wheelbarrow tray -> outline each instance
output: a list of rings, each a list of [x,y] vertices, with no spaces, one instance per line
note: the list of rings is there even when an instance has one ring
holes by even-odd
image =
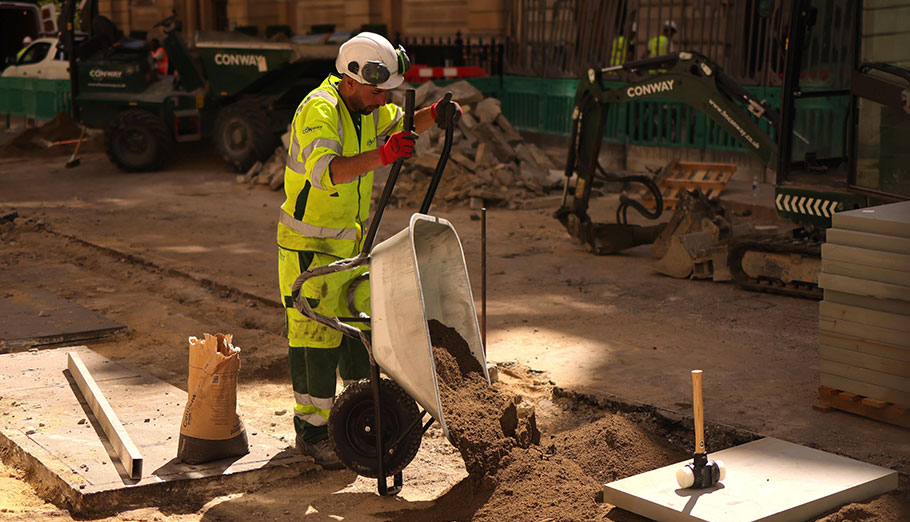
[[[450,222],[444,219],[422,214],[413,214],[407,228],[374,247],[371,253],[370,267],[372,348],[374,358],[381,369],[404,389],[415,401],[439,422],[445,436],[450,438],[443,414],[427,321],[434,319],[456,330],[467,343],[473,356],[478,360],[489,383],[489,376],[462,246],[457,234]]]

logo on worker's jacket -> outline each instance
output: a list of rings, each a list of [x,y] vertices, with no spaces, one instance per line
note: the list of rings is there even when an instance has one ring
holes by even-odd
[[[231,54],[219,53],[215,55],[214,61],[217,65],[236,66],[252,66],[257,67],[260,72],[268,71],[266,58],[262,55],[240,54]]]
[[[662,92],[671,91],[675,88],[674,87],[675,80],[666,80],[642,85],[638,85],[627,88],[626,95],[631,98]]]
[[[113,79],[120,79],[123,75],[123,71],[108,71],[95,68],[97,69],[92,69],[89,73],[90,77],[96,80]]]
[[[306,134],[322,129],[322,125],[317,125],[319,126],[307,126],[302,128],[301,131],[302,134]]]

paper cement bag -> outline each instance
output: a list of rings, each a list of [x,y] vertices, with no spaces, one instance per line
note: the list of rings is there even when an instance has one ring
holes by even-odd
[[[196,464],[245,454],[249,452],[247,435],[236,408],[237,384],[240,362],[239,355],[240,349],[232,346],[230,334],[204,334],[204,340],[189,337],[189,356],[188,399],[181,422],[177,458],[189,464]]]

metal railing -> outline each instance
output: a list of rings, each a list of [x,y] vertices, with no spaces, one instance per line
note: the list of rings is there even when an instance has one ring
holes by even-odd
[[[666,22],[671,22],[676,29],[669,38],[669,49],[661,48],[665,52],[686,49],[695,50],[711,58],[739,83],[758,86],[781,85],[791,0],[747,0],[732,2],[728,0],[624,0],[616,1],[588,0],[517,0],[509,4],[509,26],[505,50],[505,74],[544,77],[579,77],[587,68],[613,63],[616,50],[621,47],[627,60],[643,58],[653,45],[648,43],[663,34]],[[834,88],[842,86],[849,80],[849,54],[852,25],[849,0],[817,2],[816,23],[809,36],[804,60],[809,86]]]

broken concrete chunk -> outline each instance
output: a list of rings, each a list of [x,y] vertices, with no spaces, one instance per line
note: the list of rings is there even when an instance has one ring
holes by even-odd
[[[434,152],[428,152],[428,153],[418,156],[414,159],[412,165],[433,171],[435,171],[440,155]]]
[[[488,123],[492,123],[496,121],[498,116],[501,114],[501,101],[495,98],[485,98],[475,106],[475,112],[477,117],[481,122]]]
[[[560,187],[564,185],[566,179],[564,171],[559,169],[548,169],[546,181],[545,186],[549,188]]]
[[[473,158],[475,155],[475,151],[473,145],[469,141],[464,139],[461,139],[454,142],[453,150],[461,154],[467,158]]]
[[[437,86],[431,81],[427,81],[427,82],[420,84],[415,91],[415,107],[422,107],[434,103],[437,99],[430,99],[431,95],[437,90]],[[404,107],[404,102],[399,105]]]
[[[451,91],[453,95],[452,99],[462,105],[466,105],[478,103],[484,99],[483,93],[468,82],[464,80],[450,84],[444,87],[444,91]]]
[[[269,188],[274,191],[281,189],[284,185],[284,176],[285,172],[283,168],[274,175],[272,177],[269,183]]]
[[[522,143],[514,147],[514,152],[517,160],[521,163],[528,163],[533,165],[539,168],[539,165],[530,151],[527,144]]]
[[[473,130],[479,141],[485,142],[491,147],[491,151],[496,160],[503,163],[509,162],[514,159],[514,152],[509,144],[503,137],[501,131],[489,124],[485,123],[479,123]]]
[[[484,143],[478,143],[475,154],[474,159],[475,164],[479,166],[486,165],[490,162],[490,155],[488,150],[488,146]]]
[[[477,167],[475,163],[460,152],[458,151],[453,151],[450,153],[450,157],[452,160],[468,170],[472,171],[476,170]]]
[[[473,128],[477,124],[477,120],[471,114],[463,114],[458,124],[459,128],[467,127],[469,129]]]
[[[557,167],[553,162],[551,158],[542,150],[533,143],[528,143],[527,146],[528,149],[534,158],[535,162],[542,167],[546,169],[553,169]]]
[[[416,157],[422,155],[432,151],[433,147],[433,141],[426,131],[420,138],[416,140],[414,148]]]
[[[515,177],[514,164],[503,164],[495,167],[492,173],[493,182],[497,185],[507,188],[511,187],[515,182]]]
[[[533,183],[533,188],[529,186],[528,188],[536,192],[541,191],[543,187],[548,185],[549,171],[540,167],[535,164],[524,161],[520,163],[520,179],[529,183]]]
[[[506,140],[511,144],[523,141],[523,139],[519,132],[515,129],[504,115],[502,113],[496,117],[495,124],[501,129]]]

